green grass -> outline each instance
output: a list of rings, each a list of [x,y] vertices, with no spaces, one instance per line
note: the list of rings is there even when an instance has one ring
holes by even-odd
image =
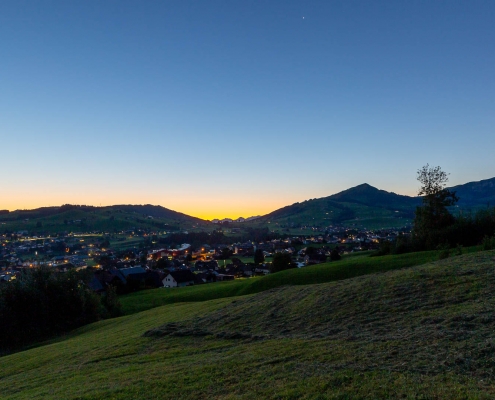
[[[234,258],[238,258],[239,260],[245,264],[253,264],[254,262],[254,256],[249,257],[239,256],[235,254],[226,260],[218,260],[218,265],[221,267],[225,266],[224,265],[224,261],[225,261],[225,265],[232,263],[232,259]],[[273,258],[273,257],[265,257],[265,262],[271,262]]]
[[[382,229],[389,228],[400,228],[411,224],[411,220],[406,218],[399,218],[400,214],[395,212],[396,210],[386,208],[369,206],[356,202],[346,202],[338,201],[339,206],[344,206],[353,211],[355,217],[342,221],[336,217],[341,215],[342,210],[334,205],[338,203],[329,203],[327,198],[321,198],[307,201],[291,206],[283,212],[279,212],[277,216],[265,217],[261,219],[250,222],[244,223],[244,227],[250,226],[257,227],[264,227],[281,232],[285,232],[288,227],[290,234],[314,234],[318,232],[310,230],[294,230],[289,227],[296,226],[327,227],[331,225],[339,225],[343,227],[352,228]],[[415,207],[405,208],[409,211],[413,211]],[[403,206],[398,206],[398,210],[404,211]]]
[[[110,243],[110,248],[116,251],[121,251],[126,250],[132,248],[139,247],[139,244],[144,242],[144,239],[141,237],[134,237],[130,238],[126,236],[116,236],[120,238],[125,238],[125,240],[111,240]]]
[[[0,398],[5,399],[343,399],[490,399],[495,396],[494,361],[495,347],[494,326],[495,290],[494,251],[441,260],[432,264],[317,285],[288,286],[253,295],[200,302],[172,304],[131,315],[92,324],[42,346],[0,358]],[[263,340],[227,339],[225,333],[235,331],[263,335]],[[177,327],[164,336],[159,334],[160,326]],[[208,336],[199,336],[187,327],[208,330]],[[149,330],[156,332],[151,336],[143,336]]]
[[[198,302],[215,299],[256,293],[284,285],[306,285],[341,280],[363,275],[419,265],[438,259],[439,251],[410,253],[401,255],[376,257],[360,256],[349,257],[337,262],[326,263],[297,269],[293,269],[260,277],[226,282],[222,282],[179,288],[164,288],[142,291],[120,297],[125,314],[130,314],[167,304],[182,302]],[[478,248],[471,248],[464,251],[476,251]]]

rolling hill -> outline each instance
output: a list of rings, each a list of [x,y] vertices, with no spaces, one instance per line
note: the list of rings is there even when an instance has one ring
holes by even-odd
[[[269,223],[287,227],[296,227],[304,225],[324,227],[331,225],[341,225],[345,227],[374,228],[389,228],[406,226],[411,224],[416,207],[421,204],[421,198],[402,195],[378,189],[365,183],[330,196],[322,198],[308,200],[281,208],[259,218],[256,223]],[[473,210],[495,204],[495,178],[476,182],[472,182],[456,186],[448,189],[455,191],[460,199],[457,205],[457,209],[468,210]]]
[[[422,202],[419,198],[404,196],[380,190],[368,184],[363,184],[324,198],[309,200],[282,208],[260,218],[256,222],[269,222],[289,227],[302,225],[321,226],[337,225],[376,228],[399,227],[409,225],[414,217],[414,208]]]
[[[495,206],[495,178],[483,180],[474,182],[470,182],[462,185],[458,185],[450,188],[450,190],[454,190],[459,198],[458,206],[463,209],[472,208],[477,208],[491,206]]]
[[[79,205],[64,205],[59,207],[46,207],[30,210],[17,210],[12,212],[0,214],[0,230],[5,231],[17,231],[24,230],[32,232],[48,232],[53,233],[69,231],[76,232],[105,231],[111,232],[129,229],[161,229],[165,230],[188,229],[195,225],[207,224],[207,222],[200,219],[159,206],[149,205],[118,205],[103,207],[99,207]]]

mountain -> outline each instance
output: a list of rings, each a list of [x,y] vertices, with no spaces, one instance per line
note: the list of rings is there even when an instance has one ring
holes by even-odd
[[[208,223],[200,219],[159,206],[149,205],[119,205],[100,207],[67,204],[59,207],[44,207],[31,210],[17,210],[12,212],[0,214],[1,230],[6,231],[53,232],[73,231],[77,232],[100,231],[112,232],[137,228],[172,230],[186,228],[190,228],[194,225]]]
[[[333,195],[318,199],[309,200],[284,207],[260,218],[256,222],[274,223],[286,228],[308,226],[317,226],[322,227],[332,225],[355,226],[372,228],[383,227],[398,227],[410,224],[414,215],[415,207],[421,203],[421,199],[396,194],[377,189],[368,184],[363,184]]]
[[[455,191],[460,201],[456,204],[461,208],[477,208],[489,206],[495,206],[495,178],[483,180],[474,182],[470,182],[462,185],[458,185],[450,188],[450,190]]]
[[[395,193],[377,189],[369,184],[365,183],[330,196],[329,199],[339,202],[352,203],[356,203],[372,207],[378,207],[387,208],[394,211],[400,209],[404,209],[408,210],[421,204],[421,199],[418,197],[412,197],[403,195],[399,195]]]
[[[280,227],[289,228],[308,226],[324,227],[331,225],[341,225],[345,227],[355,227],[375,229],[379,228],[400,227],[410,225],[414,217],[416,207],[421,205],[421,198],[402,195],[378,189],[366,183],[323,198],[308,200],[278,209],[262,217],[256,221],[279,225]],[[448,189],[455,191],[460,199],[457,205],[459,209],[475,209],[490,205],[495,206],[495,178],[476,182],[472,182],[452,187]]]

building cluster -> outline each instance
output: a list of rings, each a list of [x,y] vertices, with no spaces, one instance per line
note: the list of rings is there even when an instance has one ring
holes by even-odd
[[[148,247],[133,248],[122,251],[113,251],[109,241],[101,240],[98,244],[90,240],[83,234],[58,237],[32,237],[26,232],[0,236],[0,283],[8,283],[18,278],[23,269],[45,266],[60,272],[66,272],[73,269],[89,269],[92,275],[89,287],[98,292],[105,291],[109,285],[115,286],[120,293],[138,290],[145,288],[176,287],[210,283],[269,274],[270,270],[269,259],[277,253],[289,253],[295,266],[300,267],[325,262],[335,250],[340,254],[350,252],[376,249],[381,240],[395,240],[399,232],[391,230],[384,230],[377,232],[362,232],[354,230],[340,230],[316,235],[287,237],[259,242],[249,241],[226,244],[205,244],[194,247],[186,243],[174,248],[159,247],[155,241],[148,240]],[[254,253],[261,251],[265,262],[254,262]]]

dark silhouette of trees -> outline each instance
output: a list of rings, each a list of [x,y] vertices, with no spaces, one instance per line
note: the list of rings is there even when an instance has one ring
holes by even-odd
[[[296,267],[292,264],[292,262],[290,254],[286,253],[275,253],[272,263],[270,271],[272,273]]]
[[[317,254],[317,249],[315,247],[309,246],[308,246],[305,251],[305,255],[311,256],[315,254]]]
[[[254,264],[257,265],[262,264],[265,260],[264,254],[262,249],[257,249],[254,254]]]
[[[24,273],[14,281],[0,286],[0,350],[11,350],[27,344],[42,340],[54,335],[62,333],[102,318],[119,315],[120,307],[114,291],[101,297],[90,290],[87,284],[91,278],[91,273],[84,271],[80,272],[72,271],[65,273],[57,273],[45,268],[39,268]]]
[[[337,247],[336,247],[331,251],[330,256],[330,260],[333,261],[337,261],[341,259],[341,254],[340,256],[339,251]]]
[[[417,207],[414,221],[413,236],[417,246],[421,249],[429,249],[434,248],[440,244],[436,239],[438,236],[438,232],[454,224],[455,220],[454,216],[449,212],[448,207],[453,206],[458,200],[456,194],[445,188],[448,181],[448,174],[440,169],[442,167],[431,167],[427,164],[417,171],[417,179],[422,185],[417,195],[423,196],[423,202],[422,206]]]
[[[154,269],[167,269],[173,266],[173,262],[167,258],[165,257],[161,257],[163,258],[158,259],[155,264],[153,268]]]
[[[218,257],[219,260],[225,260],[229,258],[233,255],[233,251],[229,248],[228,247],[224,247],[221,251],[221,253]]]
[[[98,257],[94,260],[104,269],[110,269],[114,267],[116,267],[116,260],[110,256],[106,255],[103,255]]]

